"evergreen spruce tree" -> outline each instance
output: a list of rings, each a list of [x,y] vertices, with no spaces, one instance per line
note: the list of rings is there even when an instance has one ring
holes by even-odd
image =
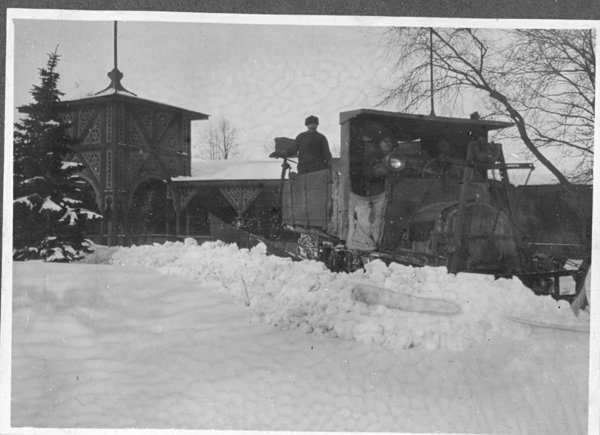
[[[90,242],[84,238],[86,220],[99,218],[100,216],[81,207],[82,181],[76,175],[84,169],[82,164],[67,161],[76,142],[69,132],[70,124],[61,118],[59,104],[62,95],[57,86],[59,78],[56,68],[60,56],[56,52],[48,54],[49,58],[46,68],[40,69],[41,84],[33,87],[31,92],[34,102],[21,108],[27,117],[15,124],[14,147],[13,260],[42,259],[55,262],[68,262],[80,259],[84,253],[89,251]]]

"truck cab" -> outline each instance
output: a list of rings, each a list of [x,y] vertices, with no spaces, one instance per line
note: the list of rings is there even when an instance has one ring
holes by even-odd
[[[282,222],[295,231],[314,234],[367,258],[379,258],[408,264],[446,266],[452,272],[467,271],[498,274],[519,271],[522,267],[518,254],[518,240],[511,223],[511,197],[501,145],[489,142],[488,132],[512,126],[506,122],[418,115],[366,109],[340,113],[341,137],[341,157],[333,161],[330,169],[303,175],[291,176],[284,184],[282,198]],[[498,170],[501,180],[490,179],[490,170]]]

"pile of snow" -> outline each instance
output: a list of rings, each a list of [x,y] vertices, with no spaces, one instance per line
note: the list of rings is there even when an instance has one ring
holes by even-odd
[[[111,262],[112,255],[120,249],[119,247],[111,247],[90,243],[89,250],[90,248],[91,253],[86,254],[78,263],[91,264],[110,264]]]
[[[588,408],[589,334],[533,327],[500,320],[502,310],[470,295],[476,291],[486,294],[505,291],[476,275],[448,276],[436,269],[388,268],[379,263],[370,264],[364,273],[332,275],[315,262],[295,263],[264,255],[264,246],[247,252],[217,242],[198,246],[191,242],[126,249],[95,246],[94,258],[105,262],[111,252],[117,264],[127,261],[136,265],[56,264],[39,261],[13,262],[12,315],[12,343],[3,343],[2,353],[11,359],[10,419],[10,424],[23,434],[30,428],[102,428],[113,433],[115,428],[164,429],[419,433],[515,433],[572,434],[587,433]],[[444,302],[461,313],[452,315],[406,312],[379,306],[377,297],[368,304],[354,300],[358,289],[379,288],[393,281],[395,296],[402,287],[426,297],[437,290],[443,297],[418,301],[436,301],[435,309],[454,292],[454,302]],[[488,338],[461,351],[446,350],[443,336],[436,351],[427,350],[422,340],[407,352],[391,340],[395,328],[432,335],[443,327],[476,328],[487,308]],[[513,290],[527,297],[514,299],[513,306],[525,316],[531,306],[531,292],[519,287]],[[549,300],[547,317],[559,320],[564,316]],[[529,337],[516,341],[513,327],[526,329]],[[493,329],[497,322],[505,328],[504,336]],[[151,265],[166,274],[138,265]],[[276,322],[285,331],[269,326]],[[328,338],[337,335],[352,339]]]
[[[367,344],[374,343],[395,349],[414,348],[461,350],[496,337],[526,338],[531,332],[531,326],[509,320],[514,317],[567,325],[579,325],[590,320],[576,317],[566,301],[557,302],[549,296],[536,296],[517,279],[495,279],[491,276],[467,274],[451,275],[443,268],[424,267],[416,268],[393,264],[387,266],[381,261],[371,262],[362,270],[350,274],[329,272],[322,263],[311,261],[293,262],[289,259],[266,255],[266,248],[262,244],[249,251],[219,242],[211,242],[200,245],[193,239],[186,239],[185,243],[169,242],[161,245],[118,248],[110,260],[111,264],[150,267],[163,273],[185,276],[202,282],[202,288],[214,293],[227,292],[253,310],[253,319],[284,329],[299,329],[305,333],[356,341]],[[458,314],[443,314],[395,309],[375,303],[368,304],[353,298],[353,289],[362,285],[375,286],[399,295],[410,295],[422,298],[448,301],[459,308]]]

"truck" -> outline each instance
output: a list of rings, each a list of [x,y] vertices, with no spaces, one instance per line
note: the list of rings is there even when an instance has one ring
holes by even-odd
[[[359,109],[340,113],[340,157],[332,159],[330,168],[302,175],[290,171],[289,155],[283,159],[280,196],[281,224],[286,228],[320,241],[319,258],[333,271],[352,271],[375,259],[388,263],[394,262],[406,265],[444,267],[451,273],[479,273],[502,277],[517,277],[537,294],[549,294],[558,299],[574,299],[576,294],[562,294],[559,278],[572,276],[580,290],[589,266],[589,258],[576,268],[566,268],[566,258],[537,252],[515,220],[514,188],[509,179],[510,170],[534,170],[531,163],[506,163],[502,145],[489,140],[490,132],[511,127],[511,123],[481,119],[475,114],[468,118],[460,118],[412,114],[371,109]],[[289,149],[290,139],[276,139],[277,151]]]

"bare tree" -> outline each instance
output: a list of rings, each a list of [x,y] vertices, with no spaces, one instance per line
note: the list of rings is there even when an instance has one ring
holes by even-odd
[[[452,109],[466,98],[480,99],[491,112],[491,116],[513,122],[515,126],[512,135],[520,139],[532,155],[550,171],[567,190],[571,191],[571,182],[592,182],[595,76],[594,33],[590,30],[505,30],[401,28],[393,28],[386,35],[388,55],[394,57],[395,71],[399,76],[398,85],[386,90],[383,103],[400,102],[403,110],[415,110],[431,103],[433,107],[432,87],[436,99]],[[564,174],[541,152],[546,147],[558,147],[563,154],[578,159],[578,167],[572,173]]]
[[[209,160],[223,160],[232,159],[240,154],[236,128],[226,117],[222,116],[213,121],[210,121],[206,129],[201,133],[200,140],[200,144],[198,148],[198,154],[202,159]]]
[[[558,147],[564,156],[577,158],[579,164],[577,168],[567,175],[572,182],[592,182],[593,147],[595,107],[595,63],[594,36],[591,30],[515,30],[516,43],[511,46],[508,55],[513,67],[513,75],[523,84],[515,105],[526,121],[527,129],[536,147]]]

